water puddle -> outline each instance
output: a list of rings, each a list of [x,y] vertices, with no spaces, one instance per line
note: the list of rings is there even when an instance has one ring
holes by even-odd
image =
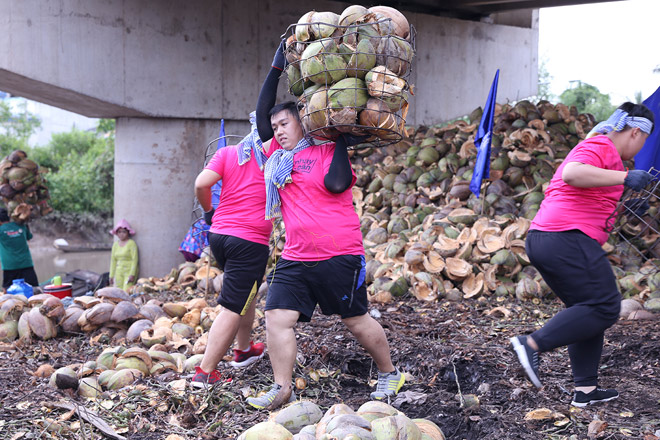
[[[55,249],[50,251],[31,252],[36,273],[41,284],[56,275],[60,275],[80,269],[92,271],[100,274],[109,271],[110,261],[110,251],[69,252],[62,252]]]

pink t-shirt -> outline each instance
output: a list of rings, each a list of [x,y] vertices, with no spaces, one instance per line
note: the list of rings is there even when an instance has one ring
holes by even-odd
[[[210,230],[214,233],[235,236],[253,242],[268,245],[273,223],[269,220],[265,220],[265,211],[266,197],[263,171],[259,167],[253,153],[251,159],[242,166],[238,165],[237,146],[228,146],[220,149],[216,152],[205,168],[218,173],[222,180],[222,187],[219,204],[214,213]]]
[[[607,136],[601,135],[583,141],[576,146],[568,155],[556,171],[545,193],[545,197],[536,216],[533,221],[530,228],[545,231],[562,231],[577,229],[596,240],[602,245],[608,239],[608,234],[605,230],[607,218],[612,214],[623,192],[623,185],[588,188],[579,188],[566,184],[561,177],[565,165],[570,162],[578,162],[609,170],[624,171],[623,162],[615,146]]]
[[[364,255],[364,250],[359,217],[355,211],[352,200],[352,192],[350,188],[338,195],[325,189],[324,178],[329,169],[335,149],[334,142],[321,145],[309,147],[295,155],[293,169],[291,176],[292,182],[278,190],[282,204],[281,209],[286,231],[286,243],[281,257],[295,261],[319,261],[342,255]],[[273,137],[271,151],[282,148]],[[354,172],[351,187],[357,181]]]

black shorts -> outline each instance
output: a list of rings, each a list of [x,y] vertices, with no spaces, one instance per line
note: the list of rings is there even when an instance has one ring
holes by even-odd
[[[227,235],[209,233],[209,242],[211,250],[219,266],[224,272],[222,288],[218,298],[218,303],[227,309],[243,316],[254,299],[263,280],[269,253],[269,246]]]
[[[24,281],[34,287],[36,287],[39,285],[36,273],[33,266],[25,268],[10,270],[3,270],[3,280],[2,287],[7,288],[12,285],[13,280],[18,279],[24,279]]]
[[[325,260],[312,262],[306,261],[293,261],[280,258],[275,269],[268,274],[269,287],[265,310],[278,309],[294,310],[300,312],[299,321],[309,322],[317,304],[324,315],[338,314],[343,318],[347,318],[364,315],[368,309],[368,305],[365,281],[365,265],[364,256],[358,255],[342,255]]]

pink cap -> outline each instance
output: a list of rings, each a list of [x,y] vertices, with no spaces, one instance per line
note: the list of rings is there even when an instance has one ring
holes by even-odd
[[[122,229],[122,228],[127,230],[129,234],[129,236],[131,236],[135,234],[135,232],[131,227],[129,223],[125,219],[121,219],[117,224],[110,232],[112,234],[116,235],[118,229]]]

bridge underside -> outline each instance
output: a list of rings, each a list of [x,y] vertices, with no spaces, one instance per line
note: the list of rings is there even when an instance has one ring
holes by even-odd
[[[380,4],[394,7],[403,11],[469,20],[479,20],[492,14],[515,11],[526,9],[538,9],[542,8],[606,2],[611,1],[623,1],[621,0],[394,0],[381,0]]]

